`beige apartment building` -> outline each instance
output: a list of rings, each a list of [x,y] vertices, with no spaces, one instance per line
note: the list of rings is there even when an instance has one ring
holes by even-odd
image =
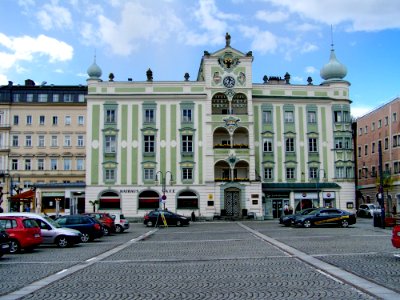
[[[377,203],[377,198],[378,188],[380,183],[379,160],[379,145],[381,145],[382,161],[382,174],[384,195],[386,206],[386,211],[391,212],[393,208],[393,204],[397,206],[397,212],[400,207],[400,184],[399,180],[400,176],[400,124],[399,120],[400,110],[400,97],[395,99],[365,115],[357,119],[357,132],[355,132],[357,143],[357,187],[358,203]]]
[[[5,211],[16,211],[26,209],[54,213],[58,208],[62,212],[71,208],[77,210],[79,199],[84,199],[85,177],[86,109],[86,98],[87,86],[71,86],[37,85],[31,80],[26,80],[24,85],[15,85],[11,82],[6,86],[0,87],[0,173],[3,191],[1,208]]]

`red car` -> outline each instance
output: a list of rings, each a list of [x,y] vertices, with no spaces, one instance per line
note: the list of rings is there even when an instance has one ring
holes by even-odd
[[[35,220],[30,218],[22,217],[12,217],[0,216],[0,226],[4,227],[9,236],[10,244],[9,253],[15,253],[20,252],[22,248],[26,251],[31,251],[42,243],[41,229]]]
[[[109,235],[116,232],[116,229],[114,220],[109,213],[103,213],[97,212],[95,213],[84,213],[84,215],[87,215],[101,222],[104,227],[103,229],[104,233],[104,235]]]
[[[400,225],[397,225],[393,227],[392,231],[392,235],[391,242],[392,240],[392,245],[397,248],[400,248]]]

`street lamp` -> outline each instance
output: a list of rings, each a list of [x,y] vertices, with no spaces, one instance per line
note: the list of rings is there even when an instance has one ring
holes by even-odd
[[[165,202],[167,198],[166,193],[166,178],[168,173],[170,176],[170,185],[172,185],[173,177],[172,173],[169,171],[167,171],[163,173],[162,171],[159,171],[156,173],[156,181],[158,181],[158,177],[157,175],[160,174],[160,180],[162,187],[162,192],[163,194],[161,198],[162,200],[163,206],[164,211],[165,209]]]

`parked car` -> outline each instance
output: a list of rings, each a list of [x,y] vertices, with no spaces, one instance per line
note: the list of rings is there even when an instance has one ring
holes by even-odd
[[[115,225],[115,230],[117,233],[121,233],[126,230],[129,229],[130,225],[128,220],[126,219],[122,213],[112,213],[110,214],[114,221]]]
[[[115,232],[116,230],[114,219],[107,213],[103,213],[98,212],[94,213],[85,213],[82,215],[87,215],[91,217],[96,219],[102,223],[104,232],[104,235],[110,235],[110,234]]]
[[[295,214],[284,215],[284,214],[281,215],[279,221],[279,223],[286,226],[290,226],[293,224],[295,217],[299,215],[303,215],[307,214],[312,211],[316,209],[317,208],[309,208],[302,210]]]
[[[9,242],[10,244],[9,236],[5,229],[0,224],[0,256],[1,258],[4,254],[9,253]]]
[[[308,228],[312,226],[319,226],[334,225],[343,227],[347,227],[356,223],[356,215],[353,213],[339,209],[333,208],[319,208],[305,215],[296,216],[294,221],[294,225],[298,226],[302,226]]]
[[[392,230],[392,236],[391,241],[393,246],[397,248],[400,248],[400,225],[395,225]]]
[[[9,253],[15,253],[19,252],[23,249],[26,251],[31,251],[42,243],[43,239],[41,235],[41,231],[39,226],[35,220],[31,218],[22,217],[14,216],[0,216],[0,225],[4,227],[9,236],[10,242]]]
[[[372,218],[374,215],[374,213],[380,213],[381,211],[381,209],[379,205],[371,204],[361,204],[359,207],[358,211],[357,209],[357,216],[359,217],[363,217]]]
[[[55,244],[61,248],[72,246],[81,242],[82,235],[80,231],[68,228],[62,227],[52,219],[48,216],[39,214],[24,212],[15,212],[11,213],[4,213],[0,215],[5,216],[22,216],[35,219],[41,229],[41,235],[43,239],[43,244]]]
[[[79,230],[82,234],[81,241],[84,242],[92,241],[97,238],[101,238],[104,234],[103,226],[99,221],[89,216],[85,215],[65,215],[56,219],[56,221],[60,226],[74,229]]]
[[[145,215],[143,223],[147,226],[159,226],[164,224],[163,221],[162,215],[163,215],[168,226],[173,225],[178,226],[189,225],[190,221],[190,218],[165,210],[153,210]]]

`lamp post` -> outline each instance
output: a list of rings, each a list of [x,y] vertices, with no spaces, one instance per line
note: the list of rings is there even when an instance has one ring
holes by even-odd
[[[159,171],[156,173],[156,181],[158,181],[158,177],[157,175],[160,174],[160,180],[162,187],[162,192],[163,194],[161,198],[163,204],[163,208],[165,211],[165,202],[167,198],[166,193],[166,178],[168,173],[170,176],[170,185],[172,185],[171,183],[173,180],[173,176],[171,172],[169,171],[165,171],[164,173],[161,171]]]

